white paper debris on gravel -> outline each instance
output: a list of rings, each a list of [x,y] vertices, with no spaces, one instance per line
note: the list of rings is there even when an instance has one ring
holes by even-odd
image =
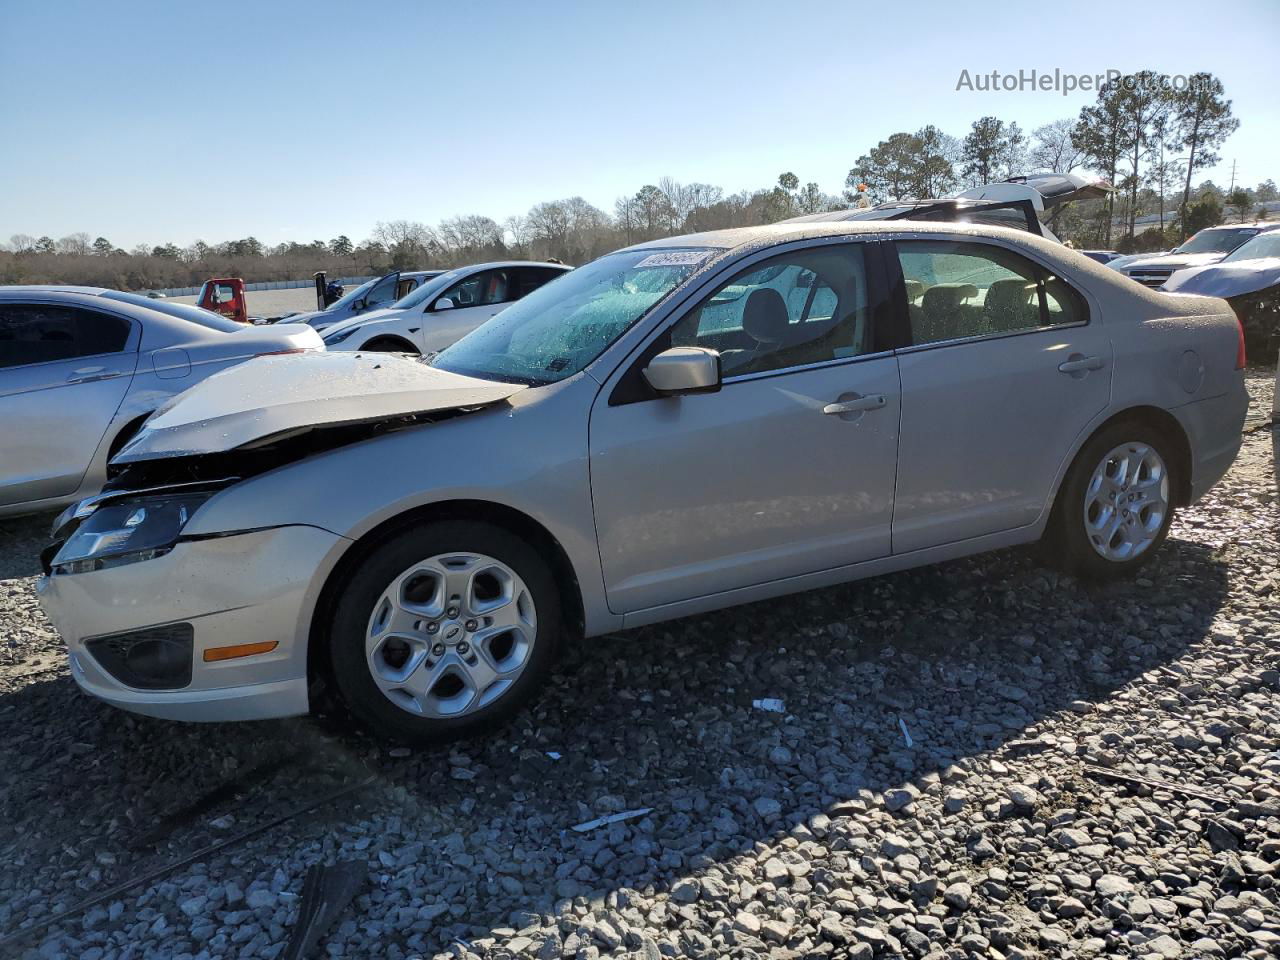
[[[755,699],[752,704],[754,708],[768,712],[779,713],[785,713],[785,704],[781,699],[773,698],[765,698],[761,699]]]
[[[625,811],[584,822],[573,826],[572,829],[577,832],[586,832],[614,823],[642,817],[652,812],[652,808],[646,807]]]

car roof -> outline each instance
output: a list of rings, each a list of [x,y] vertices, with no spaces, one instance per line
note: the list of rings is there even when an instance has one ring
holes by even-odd
[[[16,293],[20,294],[41,293],[70,293],[97,296],[110,292],[109,288],[73,285],[45,284],[34,284],[30,285],[0,285],[0,293]]]
[[[1199,232],[1207,232],[1221,230],[1256,229],[1260,232],[1268,232],[1280,228],[1280,222],[1274,221],[1252,221],[1254,222],[1234,223],[1226,223],[1204,228]]]
[[[857,220],[853,221],[798,222],[790,221],[771,224],[696,233],[657,239],[633,245],[624,249],[629,251],[696,247],[728,250],[747,245],[768,245],[818,237],[887,234],[936,234],[940,236],[989,236],[1001,238],[1037,238],[1026,230],[984,224],[905,220]]]
[[[545,261],[511,260],[495,261],[464,265],[451,270],[466,270],[524,266],[537,267],[547,267],[568,270],[573,268],[565,264],[550,263]]]

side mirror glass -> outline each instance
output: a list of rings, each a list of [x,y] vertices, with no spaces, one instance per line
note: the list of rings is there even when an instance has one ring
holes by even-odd
[[[721,361],[718,351],[699,347],[673,347],[655,356],[643,371],[644,378],[652,388],[662,395],[671,396],[715,392],[721,387]]]
[[[450,298],[444,297],[436,301],[433,307],[434,311],[453,309],[454,305],[453,301]]]

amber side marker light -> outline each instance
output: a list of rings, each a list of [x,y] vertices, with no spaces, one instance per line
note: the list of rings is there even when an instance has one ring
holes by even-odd
[[[207,649],[203,652],[203,662],[215,662],[250,656],[270,652],[278,646],[278,641],[262,641],[258,642],[211,648]]]

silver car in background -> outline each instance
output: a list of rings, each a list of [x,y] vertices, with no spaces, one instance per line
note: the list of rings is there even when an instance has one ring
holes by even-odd
[[[607,255],[542,287],[427,362],[382,354],[333,353],[254,360],[210,379],[154,418],[119,454],[109,498],[69,509],[57,524],[38,592],[69,647],[72,675],[84,690],[128,710],[189,721],[302,715],[326,689],[381,735],[412,741],[455,738],[510,717],[547,677],[560,642],[1039,540],[1052,561],[1083,577],[1127,575],[1157,552],[1177,507],[1201,497],[1235,459],[1246,407],[1239,325],[1223,300],[1151,292],[1051,240],[1003,227],[884,221],[780,225],[662,239]]]
[[[97,492],[106,478],[106,462],[158,406],[208,376],[253,356],[324,348],[317,333],[306,326],[247,327],[200,308],[134,294],[96,288],[47,286],[0,286],[0,516],[54,509]]]

